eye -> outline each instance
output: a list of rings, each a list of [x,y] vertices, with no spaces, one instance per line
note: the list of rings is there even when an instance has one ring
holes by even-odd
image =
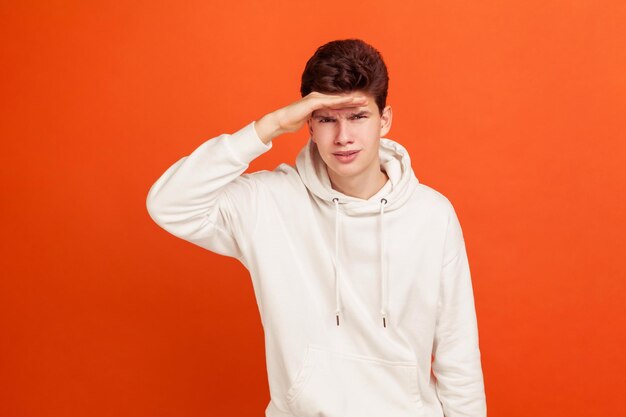
[[[365,118],[368,116],[362,115],[355,115],[351,117],[353,118],[351,119],[360,119]]]
[[[319,123],[326,123],[331,122],[334,120],[330,118],[322,118],[318,120],[321,122]]]

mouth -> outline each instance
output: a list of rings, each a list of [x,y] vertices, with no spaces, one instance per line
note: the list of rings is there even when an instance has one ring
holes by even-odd
[[[333,154],[338,161],[342,163],[350,163],[355,160],[358,156],[359,151],[355,151],[346,151],[335,153]]]
[[[354,150],[350,151],[345,151],[333,153],[335,155],[342,156],[346,156],[351,155],[355,153],[359,152],[359,150]]]

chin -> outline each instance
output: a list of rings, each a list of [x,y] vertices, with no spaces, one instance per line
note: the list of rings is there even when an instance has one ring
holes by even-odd
[[[351,176],[357,173],[362,171],[363,167],[362,164],[342,164],[338,162],[334,162],[331,164],[327,164],[328,167],[332,167],[332,169],[337,175],[344,176]]]

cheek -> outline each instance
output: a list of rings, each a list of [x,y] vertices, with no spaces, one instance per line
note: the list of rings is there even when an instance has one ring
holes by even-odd
[[[333,129],[326,126],[321,126],[312,126],[310,131],[312,136],[316,142],[321,141],[330,140],[334,137],[334,133]]]
[[[380,128],[380,124],[374,120],[369,120],[362,123],[355,124],[353,127],[353,131],[363,137],[368,137],[373,135],[379,132]]]

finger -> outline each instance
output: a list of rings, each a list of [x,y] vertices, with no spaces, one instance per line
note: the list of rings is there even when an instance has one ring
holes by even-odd
[[[354,101],[360,101],[367,100],[367,97],[364,95],[344,96],[345,95],[337,95],[328,97],[329,102],[330,101],[347,102]]]
[[[367,104],[368,100],[367,96],[328,96],[326,97],[319,97],[313,105],[313,109],[315,110],[323,108],[333,108],[333,109],[346,107],[347,104],[350,107],[357,107],[362,106]]]
[[[345,98],[347,99],[353,97],[365,97],[365,95],[361,94],[359,94],[352,96],[344,94],[338,94],[322,93],[315,91],[308,94],[313,98],[331,98],[329,99],[337,98],[342,99],[340,98]]]

